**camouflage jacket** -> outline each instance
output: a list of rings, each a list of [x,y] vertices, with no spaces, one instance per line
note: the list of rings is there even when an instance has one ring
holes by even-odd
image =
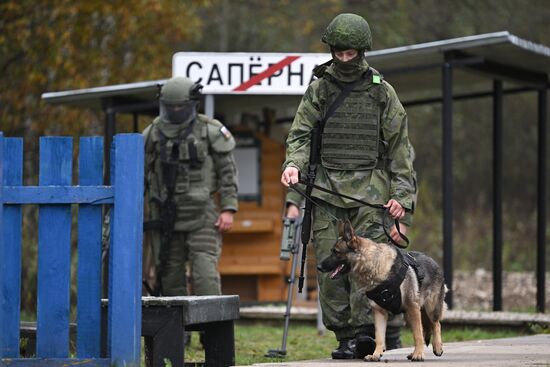
[[[409,140],[408,133],[408,121],[406,113],[397,96],[396,92],[390,84],[382,80],[385,91],[385,104],[380,115],[380,123],[381,135],[387,143],[388,149],[387,154],[390,161],[386,169],[357,170],[349,171],[329,169],[321,165],[319,160],[315,184],[331,190],[339,192],[373,204],[386,204],[390,198],[397,200],[402,206],[413,212],[416,198],[416,175],[413,168],[414,150]],[[286,142],[286,159],[283,165],[283,170],[289,166],[297,167],[302,176],[307,172],[310,150],[311,131],[337,96],[328,95],[326,83],[332,83],[331,78],[322,73],[320,77],[310,84],[298,108]],[[338,207],[347,208],[362,206],[359,203],[314,189],[311,195]],[[290,190],[286,201],[301,206],[302,197]],[[333,64],[323,72],[337,79],[338,75],[334,71]],[[411,220],[410,215],[403,222],[410,225]],[[369,65],[364,61],[366,70]],[[366,82],[373,83],[373,79]]]
[[[196,222],[203,215],[206,202],[213,199],[213,193],[220,193],[220,210],[238,211],[237,190],[237,171],[232,151],[235,145],[234,139],[227,129],[217,120],[211,119],[204,115],[198,115],[192,134],[197,142],[197,154],[201,163],[197,169],[185,165],[186,159],[182,159],[183,168],[178,169],[174,199],[178,208],[176,223],[176,230],[186,230],[186,222]],[[163,181],[160,158],[161,140],[161,133],[168,139],[169,143],[180,136],[182,131],[186,129],[186,124],[178,125],[164,123],[158,117],[144,130],[145,142],[145,190],[147,200],[151,210],[149,219],[158,219],[158,202],[166,199],[167,191]],[[180,159],[187,151],[186,144],[180,147]]]

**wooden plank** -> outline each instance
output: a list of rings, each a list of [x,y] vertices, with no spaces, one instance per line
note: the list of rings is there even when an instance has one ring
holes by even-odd
[[[79,206],[78,217],[78,285],[77,308],[77,357],[81,358],[100,357],[101,317],[101,272],[102,230],[102,206],[85,204]],[[101,185],[103,180],[103,138],[99,137],[80,138],[79,171],[79,185]]]
[[[271,232],[274,227],[273,221],[268,219],[243,219],[241,220],[234,220],[233,227],[230,232],[233,233],[246,233],[267,232]]]
[[[282,299],[287,295],[287,283],[284,282],[283,277],[279,276],[263,275],[259,277],[257,285],[258,287],[258,301],[274,301]]]
[[[0,199],[0,236],[0,288],[3,292],[0,292],[0,358],[19,356],[19,332],[21,281],[21,226],[22,220],[21,209],[20,205],[6,205],[1,202],[5,197],[1,186],[8,185],[20,185],[22,181],[23,143],[22,138],[4,138],[0,132]]]
[[[220,263],[219,267],[219,271],[221,275],[251,275],[268,274],[272,275],[283,274],[280,268],[276,265],[259,265],[249,264],[246,266],[239,264],[233,264],[229,263],[223,264]]]
[[[270,233],[252,233],[245,236],[238,234],[233,234],[227,233],[224,237],[223,253],[232,255],[241,256],[243,252],[249,255],[278,253],[280,246],[280,236],[278,238]]]
[[[113,202],[113,191],[111,187],[107,186],[102,186],[100,182],[99,185],[89,187],[83,186],[51,186],[47,187],[33,186],[8,186],[4,188],[5,192],[5,203],[12,204],[67,204],[71,203],[94,204],[98,205],[105,204],[109,204]]]
[[[227,275],[246,274],[272,274],[272,275],[285,273],[285,268],[283,263],[279,259],[278,254],[275,256],[256,256],[226,257],[220,262],[218,267],[221,274]]]
[[[112,238],[109,263],[109,307],[108,324],[109,338],[108,351],[114,365],[139,366],[140,362],[141,332],[141,287],[142,271],[141,266],[143,227],[143,185],[144,153],[143,136],[139,134],[119,134],[114,138],[111,162],[114,162],[114,169],[110,172],[113,180],[115,197],[114,207],[111,211],[113,225],[111,234]]]
[[[37,307],[37,356],[41,358],[67,358],[69,350],[69,319],[70,301],[69,297],[70,275],[71,205],[44,205],[39,208],[38,248]],[[72,138],[64,137],[40,137],[39,185],[43,186],[56,185],[70,185],[72,177]]]

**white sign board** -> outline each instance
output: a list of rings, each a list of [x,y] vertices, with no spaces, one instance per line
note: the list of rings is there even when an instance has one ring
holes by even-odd
[[[295,54],[273,53],[227,53],[195,52],[179,52],[174,54],[172,64],[173,76],[184,76],[201,83],[204,87],[202,93],[207,94],[228,94],[303,95],[310,82],[314,79],[313,74],[314,67],[331,59],[331,55],[327,53],[311,53]]]

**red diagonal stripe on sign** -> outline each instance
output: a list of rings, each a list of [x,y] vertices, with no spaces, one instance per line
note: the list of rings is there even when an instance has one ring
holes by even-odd
[[[260,82],[264,79],[271,76],[276,72],[282,69],[300,57],[301,56],[288,56],[279,62],[271,66],[264,71],[259,74],[255,75],[247,81],[233,89],[233,91],[245,91],[254,85]]]

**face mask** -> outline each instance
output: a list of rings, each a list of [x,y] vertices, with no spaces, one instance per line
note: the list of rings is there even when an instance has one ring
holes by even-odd
[[[196,116],[196,107],[197,103],[194,101],[188,101],[180,103],[173,104],[160,101],[160,116],[163,121],[168,123],[177,124],[181,124],[190,120]]]
[[[362,69],[363,54],[360,51],[356,57],[352,59],[345,62],[341,61],[337,57],[333,56],[333,61],[336,72],[340,73],[345,76],[352,76],[361,73]]]
[[[365,71],[364,58],[364,50],[358,50],[357,56],[352,59],[345,62],[337,58],[335,54],[336,50],[331,47],[332,58],[334,71],[337,78],[343,80],[341,81],[350,82],[356,80]]]

